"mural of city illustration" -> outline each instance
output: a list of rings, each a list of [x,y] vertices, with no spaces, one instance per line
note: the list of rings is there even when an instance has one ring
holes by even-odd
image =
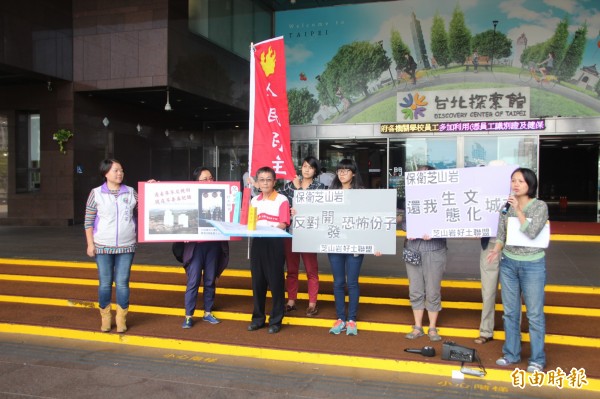
[[[512,120],[550,117],[583,117],[600,115],[600,3],[592,1],[494,0],[465,0],[456,2],[428,0],[407,0],[278,12],[276,16],[276,35],[284,37],[286,45],[287,81],[290,124],[418,122],[486,120]]]

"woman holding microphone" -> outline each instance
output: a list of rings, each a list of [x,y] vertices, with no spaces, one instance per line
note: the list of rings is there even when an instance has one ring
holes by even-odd
[[[544,228],[548,220],[548,208],[546,203],[535,198],[538,184],[536,175],[532,170],[525,168],[518,168],[511,175],[511,194],[508,200],[508,209],[500,216],[495,247],[489,253],[487,261],[491,262],[500,256],[500,275],[502,302],[504,309],[503,319],[506,339],[503,348],[503,356],[495,362],[500,366],[507,366],[519,363],[521,359],[521,335],[520,330],[521,296],[525,303],[529,327],[531,354],[527,368],[527,372],[543,371],[546,361],[544,346],[545,340],[544,290],[546,282],[545,252],[543,248],[527,246],[506,245],[508,218],[518,218],[519,230],[531,239],[536,238]]]

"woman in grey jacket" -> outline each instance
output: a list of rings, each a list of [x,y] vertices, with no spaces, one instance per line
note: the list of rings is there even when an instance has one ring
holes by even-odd
[[[130,291],[129,286],[130,271],[136,247],[136,219],[137,193],[133,188],[123,184],[124,173],[121,163],[114,159],[105,159],[100,164],[100,174],[104,180],[104,184],[92,190],[87,200],[84,226],[87,243],[87,255],[96,259],[99,279],[99,286],[98,290],[101,319],[101,331],[106,332],[110,331],[112,319],[110,306],[113,282],[115,283],[117,308],[116,317],[117,332],[122,333],[127,330],[126,317],[128,312]]]

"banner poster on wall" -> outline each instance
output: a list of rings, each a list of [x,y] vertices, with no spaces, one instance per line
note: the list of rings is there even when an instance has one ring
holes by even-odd
[[[280,11],[275,13],[275,33],[284,37],[286,43],[288,99],[291,125],[307,125],[429,121],[450,122],[544,119],[550,116],[575,117],[600,117],[600,73],[600,34],[598,28],[600,9],[597,1],[566,1],[482,0],[473,1],[397,0]],[[470,105],[471,95],[490,95],[495,92],[528,98],[524,108],[506,107],[494,108],[490,102]],[[435,101],[436,97],[448,100],[445,110]],[[407,54],[416,62],[416,70],[409,69]],[[426,117],[421,118],[419,108],[427,108]],[[455,98],[452,92],[463,93]]]
[[[296,190],[293,202],[293,208],[297,211],[292,221],[292,251],[297,252],[334,253],[373,254],[378,251],[384,254],[396,254],[396,202],[397,192],[393,189],[354,189],[352,190]]]
[[[408,238],[421,238],[425,235],[435,238],[455,238],[492,237],[496,235],[500,209],[506,204],[510,191],[510,175],[517,168],[516,164],[506,166],[495,166],[406,172],[405,177],[406,206],[405,213]]]
[[[250,78],[249,167],[250,175],[255,176],[258,169],[265,166],[271,167],[276,173],[277,178],[292,180],[296,174],[291,154],[288,103],[286,89],[286,67],[283,36],[251,45],[250,72]]]
[[[138,242],[209,241],[231,240],[228,236],[222,234],[210,224],[209,220],[228,222],[233,221],[235,198],[240,189],[240,182],[156,182],[152,183],[138,182]]]

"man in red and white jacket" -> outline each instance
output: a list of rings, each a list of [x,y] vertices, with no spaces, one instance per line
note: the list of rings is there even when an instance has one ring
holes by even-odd
[[[283,237],[257,237],[252,240],[250,261],[251,259],[251,266],[253,297],[254,308],[251,323],[248,327],[248,331],[253,331],[263,328],[266,320],[265,311],[265,306],[267,289],[270,288],[272,299],[272,308],[270,316],[268,332],[272,334],[280,331],[285,309],[285,275],[284,271],[285,259]],[[289,203],[286,197],[275,190],[276,174],[271,167],[262,167],[257,172],[256,179],[261,193],[252,199],[251,205],[257,208],[257,226],[271,226],[285,230],[290,222],[290,212]]]

